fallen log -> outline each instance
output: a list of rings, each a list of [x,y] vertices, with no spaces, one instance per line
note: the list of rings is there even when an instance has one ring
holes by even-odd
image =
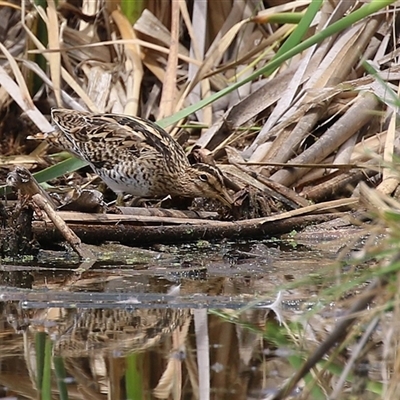
[[[240,239],[247,238],[258,239],[289,232],[313,224],[324,222],[345,215],[344,212],[336,212],[342,208],[348,208],[359,203],[357,199],[342,199],[334,201],[312,205],[295,210],[268,217],[251,219],[239,221],[213,221],[201,220],[196,224],[194,220],[182,220],[180,224],[174,225],[178,222],[175,217],[168,224],[168,219],[163,217],[163,225],[155,226],[143,225],[149,222],[149,218],[159,218],[144,216],[131,216],[123,223],[121,219],[111,224],[104,224],[94,223],[94,219],[102,218],[106,219],[110,217],[100,214],[94,217],[80,218],[74,222],[69,220],[69,226],[83,242],[96,244],[107,241],[117,241],[123,244],[131,245],[157,243],[168,243],[192,241],[202,239],[206,240],[221,239]],[[37,240],[43,243],[58,241],[62,238],[50,222],[37,221],[32,224]]]
[[[109,225],[99,225],[70,223],[69,226],[84,243],[97,244],[107,241],[116,241],[126,245],[134,245],[158,243],[172,243],[187,242],[199,240],[242,239],[262,239],[289,232],[312,224],[316,224],[344,216],[344,213],[325,213],[327,214],[308,215],[290,218],[282,220],[259,223],[250,220],[235,222],[220,222],[216,224],[204,224],[192,225],[186,224],[162,226],[138,226],[125,224]],[[43,245],[62,240],[60,233],[51,223],[36,221],[33,225],[33,231],[37,240]]]

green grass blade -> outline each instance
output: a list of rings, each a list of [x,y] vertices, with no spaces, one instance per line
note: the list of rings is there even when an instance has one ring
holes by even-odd
[[[48,41],[48,36],[47,27],[45,23],[42,19],[38,13],[36,18],[36,36],[43,45],[47,47]],[[30,73],[32,80],[32,87],[31,89],[33,94],[37,93],[43,84],[42,79],[36,74]],[[33,59],[42,71],[46,71],[47,66],[47,62],[45,58],[42,54],[37,54],[33,56]],[[35,4],[41,7],[46,11],[47,4],[47,0],[35,0]]]
[[[53,361],[55,372],[57,379],[57,384],[59,391],[60,400],[68,400],[68,391],[66,383],[66,372],[64,364],[62,357],[58,356],[54,356],[56,357],[53,357]]]
[[[59,163],[45,169],[34,174],[33,175],[39,183],[46,182],[50,180],[54,179],[66,174],[76,171],[85,166],[89,164],[88,163],[74,157],[71,157]]]
[[[87,165],[88,163],[74,157],[71,157],[59,163],[44,169],[40,171],[33,174],[34,178],[40,183],[44,183],[57,178],[64,175],[78,170]],[[5,185],[0,187],[0,195],[4,195],[11,192],[11,187]]]
[[[283,44],[279,49],[273,59],[278,57],[293,48],[300,43],[302,39],[308,30],[310,26],[321,6],[324,0],[318,0],[316,1],[312,1],[308,8],[307,8],[306,12],[298,25],[294,30],[289,37]]]
[[[126,357],[126,369],[125,376],[126,388],[127,400],[140,400],[144,398],[143,391],[143,384],[142,386],[143,379],[141,367],[140,368],[142,356],[137,353],[132,353]]]
[[[144,8],[144,0],[121,0],[121,9],[123,13],[128,19],[131,24],[134,24],[140,16]]]
[[[264,22],[282,24],[299,24],[302,19],[304,15],[304,13],[298,12],[294,12],[292,13],[276,13],[269,16],[268,15],[267,21],[262,21]]]
[[[36,363],[36,372],[37,370],[36,379],[36,386],[39,392],[41,391],[42,384],[43,380],[43,374],[45,358],[45,352],[46,334],[43,332],[37,332],[35,335],[35,341]]]
[[[52,343],[50,337],[46,334],[45,347],[44,357],[43,376],[42,385],[41,389],[42,393],[41,400],[52,400],[51,379],[51,373],[52,351]]]

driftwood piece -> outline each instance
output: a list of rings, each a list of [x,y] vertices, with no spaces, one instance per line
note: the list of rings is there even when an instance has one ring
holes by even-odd
[[[129,245],[144,243],[168,243],[190,241],[202,239],[210,240],[215,239],[261,238],[284,233],[315,223],[320,223],[339,216],[343,216],[343,213],[336,213],[340,208],[353,206],[359,203],[357,199],[343,199],[314,205],[268,217],[251,219],[231,222],[225,221],[202,221],[198,224],[185,224],[165,226],[137,226],[140,218],[136,217],[136,227],[131,219],[130,224],[118,223],[113,225],[105,224],[84,224],[83,219],[79,217],[79,223],[71,223],[70,225],[74,232],[86,242],[91,243],[100,243],[106,241],[115,241]],[[34,223],[33,229],[37,239],[41,241],[59,241],[60,236],[56,229],[49,224],[40,221]],[[327,210],[333,213],[326,214]],[[87,221],[92,220],[88,216]]]
[[[231,222],[222,222],[218,225],[186,225],[164,226],[141,226],[125,225],[121,224],[113,226],[105,225],[95,225],[71,224],[71,229],[83,240],[88,243],[98,244],[107,241],[116,241],[126,245],[132,245],[156,243],[173,243],[193,241],[197,240],[240,239],[248,238],[255,239],[265,238],[291,231],[312,224],[321,223],[340,216],[342,217],[343,213],[299,216],[279,221],[266,222],[262,224],[252,223],[242,224],[238,224]],[[54,242],[58,241],[62,238],[58,230],[49,224],[40,221],[33,224],[33,230],[36,237],[39,242]]]
[[[91,250],[86,247],[81,241],[79,237],[71,230],[57,213],[56,213],[53,201],[43,189],[38,184],[30,172],[26,168],[18,166],[12,172],[8,174],[7,180],[7,184],[17,188],[23,196],[27,196],[30,197],[37,207],[45,213],[63,237],[78,254],[81,258],[86,259],[94,260],[95,257]]]
[[[181,224],[188,225],[199,225],[203,224],[210,225],[216,225],[222,222],[218,221],[204,219],[169,217],[164,216],[140,215],[102,214],[87,213],[66,211],[58,211],[57,215],[67,222],[87,224],[102,224],[113,225],[122,223],[127,224],[133,224],[140,225],[147,224],[158,225],[162,224],[169,225],[177,225]]]

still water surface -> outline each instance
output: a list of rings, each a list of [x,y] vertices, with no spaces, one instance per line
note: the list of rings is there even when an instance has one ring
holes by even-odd
[[[34,265],[1,265],[0,279],[0,397],[20,399],[45,398],[46,394],[55,398],[86,399],[261,399],[275,392],[294,371],[290,348],[269,338],[266,332],[270,327],[283,327],[289,321],[297,320],[318,302],[317,291],[320,271],[333,263],[337,251],[280,243],[268,242],[211,244],[207,242],[200,242],[195,245],[172,246],[141,250],[110,245],[101,249],[101,262],[85,272],[71,272],[70,265],[66,265],[66,255],[59,252],[43,252]],[[303,288],[289,288],[290,282],[309,277],[309,283]],[[271,310],[270,306],[277,298],[280,291],[279,304]]]

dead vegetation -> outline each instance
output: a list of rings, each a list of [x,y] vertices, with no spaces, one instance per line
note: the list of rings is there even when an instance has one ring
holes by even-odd
[[[389,166],[396,149],[395,107],[391,96],[400,77],[395,60],[393,28],[396,16],[389,8],[380,10],[355,23],[336,29],[337,33],[299,52],[279,63],[278,68],[268,69],[281,55],[280,45],[289,43],[296,25],[274,22],[278,12],[300,18],[307,8],[308,1],[288,3],[264,9],[261,3],[255,6],[246,1],[202,3],[168,2],[149,2],[133,26],[114,2],[87,2],[80,7],[71,2],[63,2],[57,6],[50,0],[46,8],[26,3],[2,3],[0,8],[1,36],[0,102],[3,176],[16,165],[27,166],[34,173],[50,162],[47,145],[34,146],[26,137],[36,131],[50,131],[51,127],[46,117],[53,106],[137,115],[156,120],[178,138],[187,139],[184,145],[191,157],[217,163],[225,173],[230,188],[236,192],[234,219],[254,219],[285,211],[298,210],[308,206],[310,202],[323,203],[314,210],[336,211],[335,199],[358,195],[357,185],[363,180],[386,194],[393,194],[399,181]],[[321,10],[304,30],[312,38],[362,9],[362,3],[337,4],[323,1]],[[92,182],[90,173],[84,181],[75,172],[66,182],[74,186]],[[365,60],[372,60],[377,76],[366,71]],[[61,176],[72,169],[60,168],[56,176]],[[55,176],[43,174],[40,182]],[[47,43],[43,41],[43,31],[47,32]]]
[[[395,8],[381,9],[352,24],[344,24],[329,35],[313,40],[315,44],[293,52],[273,68],[267,69],[281,54],[296,26],[277,19],[277,13],[304,13],[310,1],[300,1],[278,5],[242,1],[201,3],[147,1],[146,7],[132,26],[114,1],[85,2],[80,6],[73,2],[48,2],[46,6],[9,1],[0,5],[1,32],[0,111],[2,177],[16,165],[23,164],[35,172],[49,164],[46,147],[25,139],[31,132],[51,130],[47,118],[49,109],[55,106],[140,115],[157,121],[178,138],[185,129],[185,149],[207,149],[207,158],[220,164],[237,195],[236,199],[240,212],[234,218],[250,219],[307,206],[309,201],[318,202],[358,195],[357,184],[364,180],[388,195],[396,190],[398,181],[388,164],[396,151],[394,106],[389,92],[396,89],[399,73],[395,61]],[[347,3],[323,2],[319,13],[302,31],[312,38],[363,9],[363,2]],[[382,83],[365,70],[364,60],[372,60]],[[85,184],[76,173],[68,182],[77,186]],[[308,41],[300,36],[289,51]],[[293,14],[300,27],[302,14]]]
[[[25,139],[32,133],[49,131],[48,111],[53,106],[137,115],[156,120],[183,144],[192,161],[217,162],[226,175],[228,187],[235,192],[235,209],[230,218],[243,220],[246,226],[254,220],[287,211],[289,220],[292,216],[337,211],[336,199],[359,196],[358,185],[362,180],[387,195],[394,193],[399,181],[389,164],[396,151],[396,131],[393,98],[399,78],[393,32],[396,16],[393,9],[377,9],[351,25],[345,19],[363,11],[363,3],[337,4],[323,1],[319,12],[306,24],[305,20],[311,9],[306,1],[290,2],[270,7],[245,1],[231,2],[149,2],[132,26],[115,1],[84,2],[81,7],[72,2],[62,2],[57,6],[50,0],[45,8],[29,3],[9,2],[0,4],[1,37],[0,92],[1,165],[3,180],[14,165],[22,165],[34,172],[61,159],[56,156],[48,157],[48,146]],[[61,164],[37,177],[40,182],[59,177],[56,186],[81,187],[94,181],[90,171],[65,175],[83,165],[67,159],[65,166]],[[294,18],[298,26],[287,23],[284,16],[280,22],[278,13]],[[365,59],[373,64],[376,74],[366,71]],[[310,39],[296,38],[302,28]],[[193,209],[202,210],[206,204],[196,202]],[[336,26],[332,35],[317,36]],[[177,224],[165,216],[163,224]],[[311,211],[307,208],[313,201],[317,204]]]

